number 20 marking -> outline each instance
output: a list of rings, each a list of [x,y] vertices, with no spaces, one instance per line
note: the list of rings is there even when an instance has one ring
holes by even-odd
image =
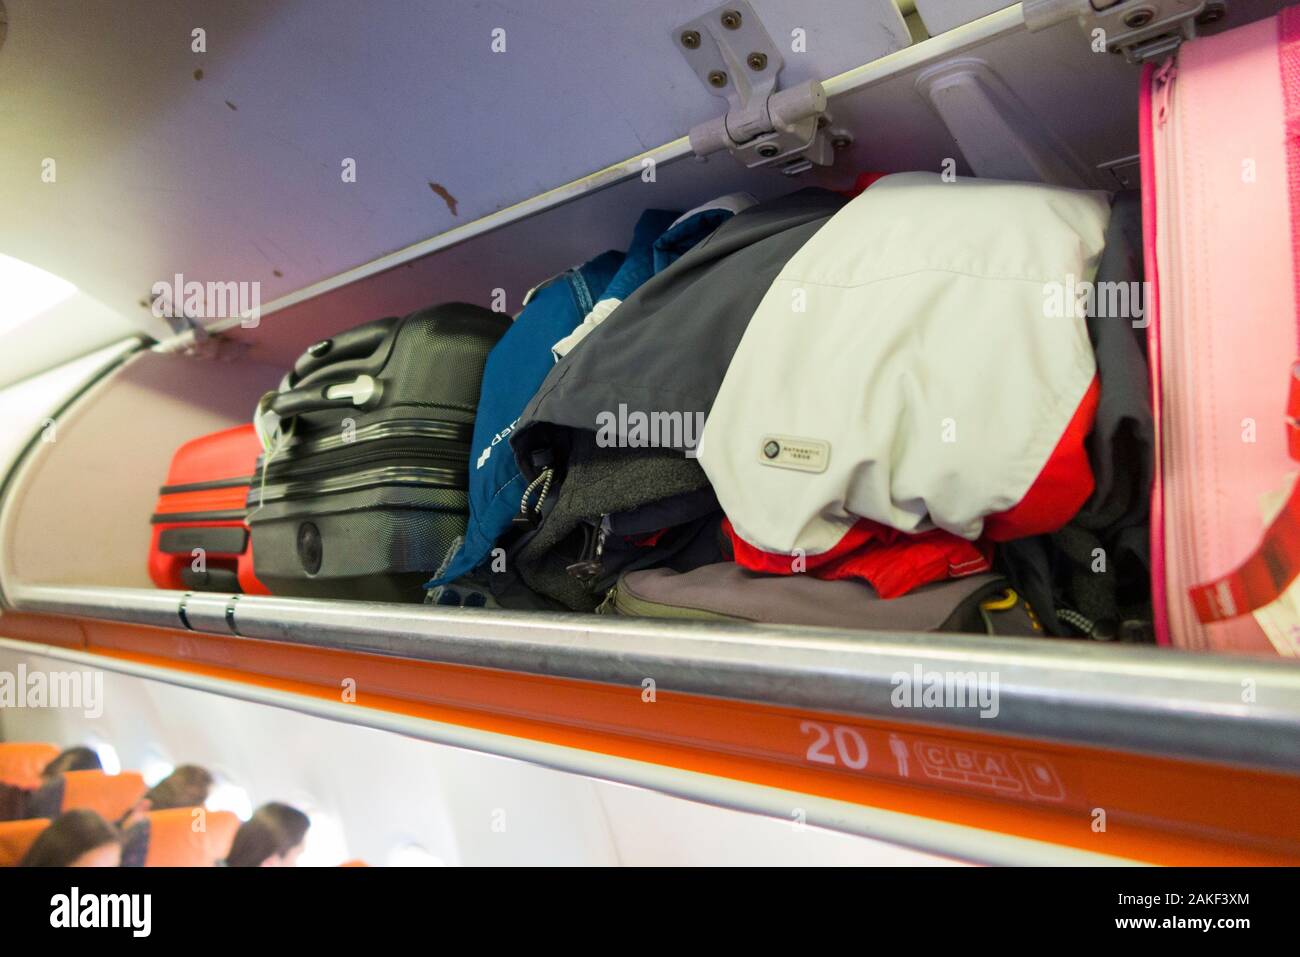
[[[817,735],[807,749],[806,759],[811,762],[835,766],[838,762],[853,770],[860,770],[866,768],[868,761],[868,747],[862,736],[856,729],[842,726],[834,726],[832,730],[817,722],[803,721],[800,725],[800,733]],[[833,740],[835,748],[834,753],[826,748]]]

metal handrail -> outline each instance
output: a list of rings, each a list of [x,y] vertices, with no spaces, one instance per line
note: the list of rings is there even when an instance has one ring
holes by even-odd
[[[388,656],[632,686],[650,676],[660,689],[825,712],[1271,770],[1300,775],[1300,669],[1285,661],[1186,653],[1173,650],[1048,639],[861,631],[719,622],[660,621],[565,613],[546,613],[119,588],[18,586],[9,591],[16,610],[83,617]],[[996,716],[986,717],[975,707],[918,708],[894,706],[895,688],[917,675],[982,674],[997,688]]]

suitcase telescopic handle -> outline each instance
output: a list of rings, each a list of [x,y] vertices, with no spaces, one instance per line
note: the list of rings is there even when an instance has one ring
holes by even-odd
[[[368,358],[378,352],[393,331],[397,318],[390,317],[363,324],[312,344],[295,362],[290,385],[295,386],[314,373],[341,362]]]

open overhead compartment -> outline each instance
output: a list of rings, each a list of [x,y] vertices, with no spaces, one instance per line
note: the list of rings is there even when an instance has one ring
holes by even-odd
[[[215,141],[181,142],[182,160],[148,203],[112,210],[105,218],[154,217],[156,241],[113,262],[102,230],[65,264],[94,278],[84,287],[121,311],[136,310],[152,337],[52,373],[50,413],[30,423],[0,501],[0,646],[500,754],[779,817],[803,808],[810,822],[977,861],[1045,861],[1054,845],[1090,861],[1278,863],[1300,861],[1300,838],[1288,812],[1300,784],[1300,669],[1289,663],[1065,641],[707,623],[679,624],[594,617],[152,589],[145,561],[157,494],[177,446],[201,434],[245,423],[306,347],[360,323],[455,299],[515,314],[532,288],[597,251],[620,246],[645,208],[684,209],[740,189],[763,201],[807,184],[848,190],[859,172],[927,170],[1109,190],[1138,186],[1136,90],[1141,67],[1117,53],[1096,52],[1074,18],[1034,19],[1043,5],[835,2],[825,10],[753,0],[769,31],[782,38],[808,21],[810,57],[786,56],[789,83],[822,81],[835,162],[788,178],[769,168],[746,169],[724,150],[699,159],[685,133],[726,108],[697,83],[671,32],[701,10],[685,0],[628,15],[565,0],[584,14],[577,38],[530,11],[527,30],[505,23],[508,56],[491,60],[495,10],[460,8],[418,30],[357,37],[317,58],[320,33],[361,16],[346,5],[294,6],[275,12],[241,2],[215,14],[209,42],[239,44],[241,60],[283,79],[285,50],[313,65],[283,89],[215,54],[167,53],[162,74],[196,92],[170,105],[155,74],[131,74],[130,89],[158,130],[136,130],[109,161],[120,174],[177,124],[203,127]],[[252,315],[157,317],[138,301],[158,277],[247,277],[265,290]],[[996,716],[979,709],[899,709],[899,678],[950,672],[998,675]],[[417,93],[431,34],[450,61],[474,66],[430,100]],[[121,63],[134,41],[77,5],[57,3],[43,30],[69,19],[107,33]],[[393,70],[354,90],[347,83],[371,43]],[[445,141],[451,118],[470,114],[481,139],[472,151]],[[481,118],[501,97],[529,124],[494,131]],[[31,261],[55,259],[56,236],[31,230]],[[190,191],[209,150],[225,158],[205,190]],[[31,7],[9,0],[12,31],[37,23]],[[198,10],[182,3],[165,21],[186,33]],[[555,70],[554,87],[524,92],[522,79]],[[1222,28],[1281,7],[1234,8]],[[307,100],[309,116],[286,130],[279,124]],[[353,140],[320,139],[335,118]],[[527,31],[550,38],[540,51],[517,39]],[[338,175],[350,155],[360,171],[353,184]],[[449,37],[482,39],[472,55]],[[1093,827],[1098,808],[1110,814],[1110,829]],[[383,100],[384,116],[367,116],[366,103]],[[26,216],[47,209],[27,196]],[[85,63],[77,76],[103,78]]]

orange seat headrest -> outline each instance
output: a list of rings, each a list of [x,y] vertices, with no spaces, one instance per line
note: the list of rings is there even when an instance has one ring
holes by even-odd
[[[51,823],[47,818],[30,819],[0,823],[0,867],[13,867],[17,866],[41,832]]]
[[[60,754],[60,750],[57,745],[46,743],[0,743],[0,782],[30,790],[39,787],[42,782],[41,772],[47,764]]]
[[[147,787],[139,772],[125,771],[116,775],[109,775],[97,770],[67,772],[62,776],[64,781],[64,794],[60,812],[78,809],[96,810],[107,822],[115,823],[145,795]]]
[[[240,822],[238,817],[230,811],[208,811],[198,808],[177,808],[147,813],[150,828],[149,841],[144,861],[145,867],[208,867],[227,857]]]

